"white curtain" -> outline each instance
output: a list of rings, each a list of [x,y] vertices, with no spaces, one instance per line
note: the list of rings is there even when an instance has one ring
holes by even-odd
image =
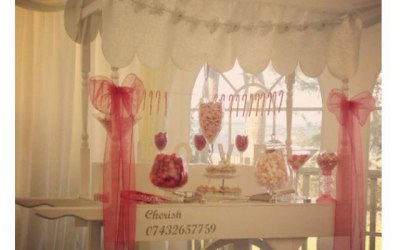
[[[79,181],[80,113],[80,91],[78,70],[79,62],[78,48],[67,36],[63,30],[63,12],[39,12],[23,9],[16,7],[16,14],[16,139],[16,197],[59,197],[74,196],[78,194]],[[16,249],[84,249],[84,228],[75,228],[73,218],[68,218],[52,221],[45,220],[35,216],[31,210],[16,206]]]
[[[80,174],[80,151],[82,123],[81,110],[81,61],[80,46],[76,44],[67,36],[64,26],[64,15],[63,11],[53,12],[40,12],[16,7],[16,87],[16,152],[15,181],[16,197],[75,197],[79,196]],[[87,244],[87,229],[83,227],[76,227],[74,218],[67,217],[51,221],[36,216],[32,210],[16,206],[16,249],[22,250],[49,249],[65,250],[85,249]],[[127,73],[134,72],[144,81],[145,87],[151,90],[158,89],[168,90],[171,83],[176,79],[175,86],[189,86],[188,93],[192,92],[190,87],[197,72],[178,72],[169,64],[156,70],[149,69],[141,65],[136,60],[130,65],[118,71],[121,81]],[[136,140],[148,146],[146,151],[141,157],[144,162],[150,162],[156,149],[151,144],[154,133],[165,130],[167,125],[162,117],[148,117],[141,113],[142,119],[136,127]],[[88,130],[91,155],[91,162],[102,162],[104,149],[105,131],[92,115],[95,111],[89,106]],[[103,57],[101,49],[101,41],[99,37],[92,43],[91,70],[90,75],[111,75],[110,66]],[[186,242],[175,241],[168,244],[164,242],[141,243],[138,249],[178,249],[178,245],[188,246]],[[188,140],[180,131],[169,135],[169,146],[170,150],[180,142]],[[178,104],[170,108],[175,110]]]

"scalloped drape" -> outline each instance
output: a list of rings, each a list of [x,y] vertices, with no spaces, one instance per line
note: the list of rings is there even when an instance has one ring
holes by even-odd
[[[334,77],[341,79],[348,79],[357,71],[360,37],[362,25],[356,15],[350,15],[346,12],[311,7],[270,3],[266,1],[216,0],[195,1],[167,0],[156,1],[164,9],[155,14],[151,8],[153,1],[143,1],[149,6],[138,9],[138,0],[124,1],[104,0],[102,9],[101,29],[103,53],[108,62],[115,67],[123,67],[132,62],[133,58],[138,57],[142,63],[152,68],[161,67],[169,59],[180,69],[196,69],[206,62],[217,71],[226,71],[233,67],[236,59],[246,72],[253,73],[262,72],[270,62],[277,72],[284,75],[292,73],[299,64],[305,75],[316,77],[327,68]],[[261,29],[229,31],[222,23],[229,23],[243,25],[258,25],[262,23],[268,23],[288,25],[289,29],[280,29],[275,26],[271,30]],[[333,20],[341,20],[340,24],[302,30],[289,25],[306,25],[312,23],[322,23]],[[182,13],[187,17],[194,17],[194,24],[185,19],[176,21],[171,11]],[[74,11],[73,7],[66,9],[66,27],[77,22],[68,13]],[[216,29],[212,30],[204,23],[209,20],[217,20]],[[72,0],[67,5],[74,5]]]
[[[15,0],[16,5],[22,8],[29,9],[37,11],[51,12],[56,11],[63,11],[66,3],[66,0]]]

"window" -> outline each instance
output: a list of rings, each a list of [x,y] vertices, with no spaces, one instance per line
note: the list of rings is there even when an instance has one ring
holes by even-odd
[[[251,163],[253,159],[253,144],[265,144],[270,140],[274,130],[277,139],[284,143],[286,139],[286,88],[285,77],[280,75],[270,66],[260,74],[256,75],[244,73],[237,62],[231,70],[221,73],[215,71],[207,66],[203,67],[199,74],[193,87],[191,105],[191,124],[190,145],[193,145],[192,139],[194,134],[200,133],[198,117],[198,104],[201,97],[209,98],[215,95],[224,95],[224,115],[222,128],[215,144],[222,143],[226,149],[229,139],[232,144],[237,134],[247,134],[249,138],[249,147],[244,153],[244,163]],[[292,146],[293,150],[319,150],[321,141],[320,135],[321,131],[322,109],[321,93],[316,79],[305,76],[301,71],[297,69],[293,91]],[[265,114],[261,115],[261,103],[257,112],[254,100],[250,114],[250,94],[261,93],[267,93],[270,91],[277,94],[275,119],[272,108],[268,113],[269,102],[268,98],[264,107]],[[194,151],[193,162],[207,162],[206,151],[204,149],[201,153]],[[228,97],[235,94],[240,94],[239,108],[236,99],[230,111]],[[237,164],[240,160],[239,152],[234,149],[231,160]],[[219,155],[214,146],[213,158],[215,163],[219,161]],[[247,105],[245,110],[243,109],[245,101]],[[283,95],[282,101],[280,95],[281,91]]]
[[[381,75],[379,75],[373,90],[373,95],[376,101],[376,110],[370,114],[369,144],[367,182],[367,197],[366,232],[366,249],[381,249],[381,220],[382,216],[381,197],[381,189],[382,185],[381,172],[381,148],[382,150],[381,138]]]

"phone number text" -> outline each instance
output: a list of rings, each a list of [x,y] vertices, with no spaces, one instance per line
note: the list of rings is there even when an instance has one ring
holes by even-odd
[[[184,235],[205,234],[211,234],[215,232],[216,230],[216,224],[187,224],[185,225],[156,225],[148,226],[146,229],[146,236],[153,236],[174,235]]]

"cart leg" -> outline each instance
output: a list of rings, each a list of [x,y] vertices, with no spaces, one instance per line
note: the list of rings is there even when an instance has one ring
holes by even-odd
[[[88,236],[89,234],[88,250],[100,250],[101,248],[101,222],[95,221],[90,221],[92,222],[88,222]]]

